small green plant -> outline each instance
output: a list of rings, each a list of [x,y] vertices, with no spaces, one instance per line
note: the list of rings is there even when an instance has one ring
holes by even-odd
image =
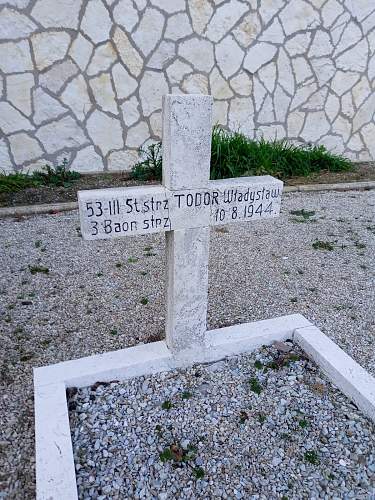
[[[70,187],[73,181],[78,180],[81,176],[81,174],[75,171],[70,171],[68,168],[68,161],[65,157],[61,163],[55,166],[45,165],[41,171],[37,171],[32,175],[40,184],[44,185],[62,187]]]
[[[193,469],[193,473],[196,479],[201,479],[203,478],[205,474],[204,469],[203,469],[200,467],[196,467]]]
[[[340,156],[332,154],[326,150],[324,146],[313,146],[309,144],[297,146],[286,140],[276,141],[268,141],[264,139],[253,140],[238,132],[229,132],[217,125],[213,130],[212,136],[211,169],[211,179],[218,179],[243,175],[261,175],[268,174],[283,178],[293,176],[307,176],[314,172],[322,170],[337,171],[348,170],[352,167],[350,161]]]
[[[37,187],[39,184],[37,180],[31,175],[27,173],[0,173],[0,193],[7,193],[18,192],[25,189],[30,188]]]
[[[99,272],[95,275],[98,277],[102,277],[103,275],[103,273],[101,272]]]
[[[146,271],[140,271],[140,274],[143,276],[145,276],[149,273]]]
[[[254,363],[254,367],[259,370],[261,370],[263,367],[263,365],[261,361],[260,360],[256,360]]]
[[[261,424],[265,422],[266,420],[266,416],[264,414],[260,413],[258,415],[258,420]]]
[[[143,305],[147,305],[149,301],[148,298],[144,297],[140,300],[140,303]]]
[[[193,394],[191,392],[187,391],[183,391],[181,395],[181,397],[183,400],[187,400],[192,398],[193,396]]]
[[[255,393],[259,395],[262,391],[262,387],[259,382],[257,378],[254,377],[249,380],[250,385],[250,389]]]
[[[30,360],[34,357],[34,353],[26,353],[20,356],[20,360],[21,362],[25,362]]]
[[[113,328],[114,329],[111,329],[109,333],[110,333],[110,335],[116,336],[118,333],[117,329]]]
[[[299,420],[299,426],[303,429],[307,428],[309,424],[309,423],[306,419],[303,419]]]
[[[313,450],[311,450],[305,452],[304,457],[305,461],[313,465],[318,465],[319,463],[319,458],[317,452]]]
[[[366,245],[365,244],[358,241],[355,241],[355,245],[358,249],[362,249],[366,248]]]
[[[307,219],[309,219],[314,216],[316,212],[314,211],[307,211],[304,209],[300,209],[302,210],[294,210],[290,211],[290,214],[299,217],[301,217],[306,220]]]
[[[39,266],[30,266],[29,264],[29,269],[31,274],[34,275],[38,273],[47,274],[45,275],[49,274],[49,270],[47,267]]]
[[[330,242],[326,241],[316,240],[312,245],[312,247],[316,250],[320,250],[333,251],[334,249],[334,245]]]
[[[293,298],[290,298],[290,302],[293,303],[297,303],[298,301],[299,300],[295,297],[291,297]]]
[[[289,360],[293,362],[299,361],[300,360],[300,356],[296,354],[292,353],[290,354],[289,355]]]
[[[264,139],[253,140],[239,132],[229,132],[219,126],[214,126],[212,133],[211,160],[211,179],[221,179],[241,176],[262,175],[267,174],[283,178],[294,176],[306,176],[324,170],[333,172],[346,171],[352,168],[351,162],[342,156],[332,154],[322,145],[315,146],[310,144],[296,145],[287,140],[280,140],[268,141]],[[161,180],[162,174],[162,146],[159,142],[149,146],[145,149],[141,149],[142,160],[135,165],[132,170],[132,178],[139,180]],[[303,214],[301,220],[305,220]]]
[[[161,406],[163,410],[170,410],[173,406],[172,402],[169,400],[165,400],[162,404]]]
[[[40,248],[42,244],[42,241],[41,240],[37,240],[36,242],[35,240],[35,248]]]
[[[122,267],[122,263],[120,262],[118,262],[115,264],[116,268],[121,268]]]
[[[246,422],[249,418],[249,416],[247,412],[243,410],[240,413],[239,420],[240,418],[240,423],[242,424]]]
[[[170,448],[165,448],[159,455],[160,460],[164,463],[168,461],[172,461],[174,458],[172,452]]]
[[[141,148],[140,151],[141,156],[143,156],[143,160],[134,165],[132,169],[132,177],[137,180],[144,181],[155,179],[161,179],[162,175],[162,146],[161,142],[157,142],[148,146],[147,148]]]
[[[146,246],[144,249],[145,252],[150,252],[152,250],[152,246]]]
[[[195,467],[189,463],[196,458],[197,449],[195,446],[189,445],[185,450],[178,444],[173,444],[163,450],[159,455],[160,460],[164,463],[169,462],[173,462],[174,466],[180,466],[180,467],[184,464],[190,467],[195,478],[198,479],[202,479],[204,476],[204,470],[200,467]]]
[[[138,258],[134,257],[129,257],[128,259],[128,263],[136,263],[138,260]]]

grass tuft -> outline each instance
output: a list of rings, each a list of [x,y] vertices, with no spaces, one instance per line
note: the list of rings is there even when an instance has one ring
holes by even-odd
[[[230,132],[217,125],[213,128],[212,136],[211,159],[211,179],[219,179],[243,176],[270,175],[283,179],[294,176],[307,176],[323,170],[334,172],[351,170],[352,165],[350,161],[342,156],[331,153],[322,145],[314,145],[308,144],[296,145],[285,139],[269,141],[263,139],[253,140],[238,132]],[[136,164],[132,170],[132,178],[139,180],[161,180],[162,174],[162,144],[159,142],[151,145],[146,149],[142,149],[143,160]]]
[[[80,173],[68,169],[68,161],[65,157],[61,164],[59,164],[55,167],[46,164],[40,171],[36,171],[32,174],[28,173],[21,173],[17,172],[13,173],[0,173],[0,193],[6,193],[17,192],[29,188],[33,188],[42,186],[69,187],[73,182],[81,177]]]

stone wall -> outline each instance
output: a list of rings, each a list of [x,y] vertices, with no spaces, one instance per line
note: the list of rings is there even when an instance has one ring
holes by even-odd
[[[285,137],[306,142],[318,142],[355,160],[370,160],[375,158],[375,55],[375,1],[368,0],[0,0],[0,168],[31,170],[67,156],[75,169],[81,171],[129,169],[137,157],[137,148],[147,141],[160,138],[162,95],[169,92],[212,93],[215,98],[214,121],[233,129],[238,129],[253,137]]]

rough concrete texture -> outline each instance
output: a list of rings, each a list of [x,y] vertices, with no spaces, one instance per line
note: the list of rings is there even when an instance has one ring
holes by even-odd
[[[67,157],[75,170],[90,171],[129,169],[135,161],[138,147],[161,137],[162,96],[168,93],[211,93],[214,97],[213,120],[231,129],[238,129],[253,137],[286,137],[304,142],[320,142],[334,151],[362,161],[374,159],[375,65],[375,5],[372,1],[329,0],[325,2],[313,0],[239,0],[145,1],[60,0],[57,13],[54,0],[16,0],[0,3],[0,131],[5,137],[1,145],[1,168],[26,170]]]

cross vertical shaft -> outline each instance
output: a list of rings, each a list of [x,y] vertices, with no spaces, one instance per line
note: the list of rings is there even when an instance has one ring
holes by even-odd
[[[169,348],[176,353],[184,353],[188,356],[189,352],[197,348],[203,348],[206,329],[208,281],[209,235],[209,226],[191,229],[166,232],[167,286],[166,341]],[[166,95],[163,102],[163,185],[172,191],[176,190],[207,187],[209,182],[211,150],[212,97],[203,95]]]

